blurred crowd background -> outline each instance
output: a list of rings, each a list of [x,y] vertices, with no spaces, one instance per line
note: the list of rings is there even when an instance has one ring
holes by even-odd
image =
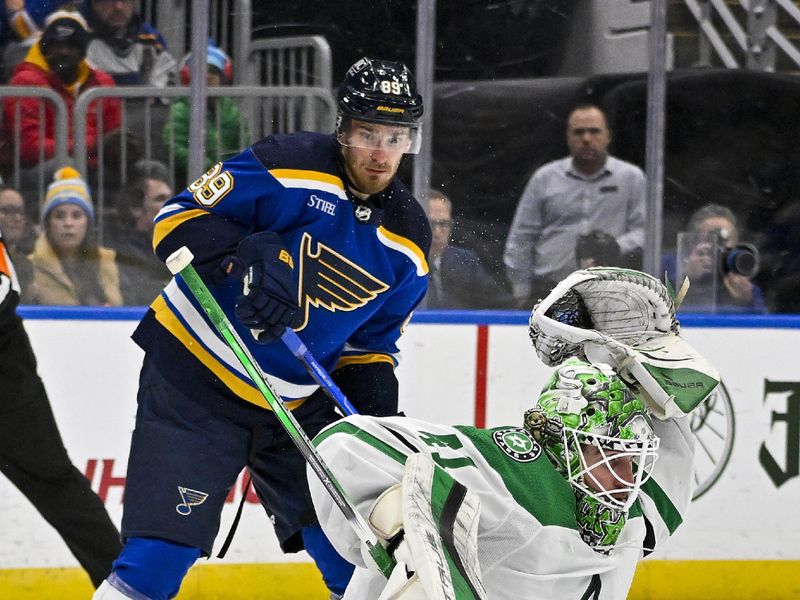
[[[148,250],[153,216],[163,202],[198,174],[188,173],[190,1],[84,0],[79,2],[6,0],[0,26],[2,57],[0,105],[0,229],[13,252],[28,304],[148,305],[167,275]],[[531,177],[544,165],[568,156],[569,118],[576,106],[600,107],[608,134],[607,154],[645,170],[650,2],[626,0],[437,0],[436,6],[433,104],[424,134],[433,140],[430,191],[421,201],[428,207],[443,271],[427,308],[528,308],[549,284],[544,278],[520,295],[509,275],[509,233]],[[663,268],[674,278],[687,273],[696,285],[684,309],[703,312],[800,313],[800,150],[798,146],[800,9],[792,0],[714,2],[671,0],[667,4],[668,44],[663,213]],[[393,0],[288,2],[211,0],[205,168],[266,135],[305,129],[332,131],[336,112],[335,87],[349,65],[364,55],[416,64],[417,2]],[[640,267],[643,239],[637,248],[587,218],[577,220],[565,249],[576,267],[594,264]],[[444,246],[458,247],[452,276],[446,274]],[[401,178],[411,186],[413,157],[401,169]],[[57,59],[73,69],[53,69]]]

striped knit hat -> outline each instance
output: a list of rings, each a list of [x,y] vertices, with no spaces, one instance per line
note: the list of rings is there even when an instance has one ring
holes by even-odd
[[[53,182],[49,185],[44,201],[41,206],[41,220],[43,224],[54,208],[63,204],[73,204],[78,206],[86,212],[90,221],[94,221],[94,210],[91,196],[88,186],[73,167],[63,167],[55,173]]]

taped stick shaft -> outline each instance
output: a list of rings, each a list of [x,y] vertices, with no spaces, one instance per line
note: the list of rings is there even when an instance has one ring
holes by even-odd
[[[363,518],[357,511],[295,418],[261,372],[247,347],[243,344],[223,311],[191,264],[192,254],[184,247],[175,252],[166,260],[171,272],[183,280],[202,307],[222,337],[232,350],[286,431],[354,530],[359,539],[364,543],[380,571],[388,578],[395,565],[394,561],[379,542]]]

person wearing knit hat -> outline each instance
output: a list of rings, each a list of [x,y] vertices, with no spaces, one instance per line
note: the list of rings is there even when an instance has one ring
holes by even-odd
[[[45,385],[37,372],[37,360],[23,322],[17,308],[28,285],[21,275],[18,253],[8,246],[16,243],[0,234],[0,366],[0,471],[5,489],[6,479],[24,496],[65,542],[64,550],[69,550],[89,576],[94,586],[98,587],[111,572],[113,562],[122,549],[120,534],[108,514],[101,499],[92,489],[89,481],[70,459],[55,420]],[[23,210],[23,201],[13,188],[0,186],[0,207]],[[2,598],[11,598],[25,595],[40,596],[34,586],[27,582],[22,585],[3,586]],[[20,227],[16,225],[13,239],[19,240]],[[62,590],[61,597],[75,596]],[[7,525],[8,517],[4,512],[3,525]],[[17,550],[17,554],[25,561],[26,556]]]
[[[118,306],[122,304],[118,268],[116,264],[114,251],[97,245],[91,229],[95,214],[88,186],[74,168],[64,167],[57,171],[41,206],[41,223],[43,231],[37,239],[30,259],[34,268],[33,280],[30,287],[31,303],[55,305],[89,305]]]
[[[39,41],[41,52],[51,69],[65,84],[72,85],[80,78],[82,65],[84,71],[89,68],[82,64],[85,58],[90,37],[87,24],[82,16],[76,12],[60,10],[50,15],[47,19]]]
[[[13,86],[28,86],[48,88],[56,92],[65,105],[67,118],[68,151],[72,154],[75,146],[74,107],[79,97],[90,89],[113,87],[114,82],[110,75],[92,66],[86,58],[90,35],[87,23],[80,13],[62,10],[50,14],[38,41],[31,45],[23,61],[17,65],[8,83]],[[11,140],[20,162],[20,185],[29,195],[35,190],[38,195],[40,176],[48,180],[59,166],[56,159],[58,119],[54,103],[44,101],[34,93],[29,97],[3,97],[3,119],[7,125],[19,132],[19,141]],[[121,104],[118,98],[106,98],[101,102],[91,103],[85,121],[86,145],[89,168],[98,167],[98,145],[106,143],[112,133],[118,131],[121,125]],[[109,151],[103,155],[109,161]]]
[[[206,136],[204,169],[237,153],[249,144],[249,134],[236,102],[228,97],[209,97],[207,103]],[[170,106],[169,118],[161,136],[166,147],[173,149],[176,178],[181,185],[188,183],[187,176],[197,177],[201,174],[187,174],[189,150],[190,104],[188,98],[176,98]],[[210,40],[206,52],[207,74],[207,84],[209,88],[231,84],[232,64],[228,55]],[[189,63],[191,54],[187,54],[182,61],[180,76],[183,85],[189,85]]]
[[[206,56],[206,62],[209,68],[208,72],[210,76],[215,76],[213,80],[208,81],[208,86],[215,86],[232,84],[233,64],[229,56],[210,39],[208,42]],[[187,53],[182,60],[179,72],[182,85],[190,85],[190,65],[191,53]]]
[[[165,40],[161,33],[143,18],[136,8],[140,3],[132,0],[112,2],[107,0],[83,0],[79,7],[94,34],[88,48],[87,55],[93,65],[111,74],[117,85],[141,85],[159,87],[166,87],[170,83],[176,67],[176,61],[169,51]]]
[[[53,182],[48,187],[40,212],[41,222],[46,222],[48,216],[56,207],[65,204],[73,204],[82,208],[87,215],[90,222],[94,222],[94,207],[88,186],[73,167],[65,167],[56,171]]]

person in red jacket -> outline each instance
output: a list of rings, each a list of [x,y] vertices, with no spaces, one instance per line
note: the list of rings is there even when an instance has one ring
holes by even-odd
[[[68,124],[68,148],[71,156],[74,148],[73,107],[78,96],[87,90],[96,87],[114,87],[114,80],[105,72],[92,68],[86,60],[86,51],[90,38],[86,22],[78,12],[58,11],[49,16],[39,41],[32,45],[24,61],[17,66],[9,82],[13,86],[38,86],[52,88],[63,98],[67,106]],[[14,130],[18,128],[20,137],[20,163],[23,168],[23,188],[25,184],[25,170],[37,181],[36,171],[42,168],[40,162],[44,158],[44,181],[62,164],[56,164],[56,111],[51,102],[44,102],[44,112],[41,111],[41,101],[35,97],[25,98],[7,97],[4,101],[4,118],[7,136],[13,144]],[[91,103],[87,121],[87,146],[90,167],[97,166],[98,127],[101,121],[104,136],[120,128],[121,110],[118,98]],[[20,110],[19,123],[15,116],[17,102]],[[42,113],[44,117],[43,128],[40,123]]]

